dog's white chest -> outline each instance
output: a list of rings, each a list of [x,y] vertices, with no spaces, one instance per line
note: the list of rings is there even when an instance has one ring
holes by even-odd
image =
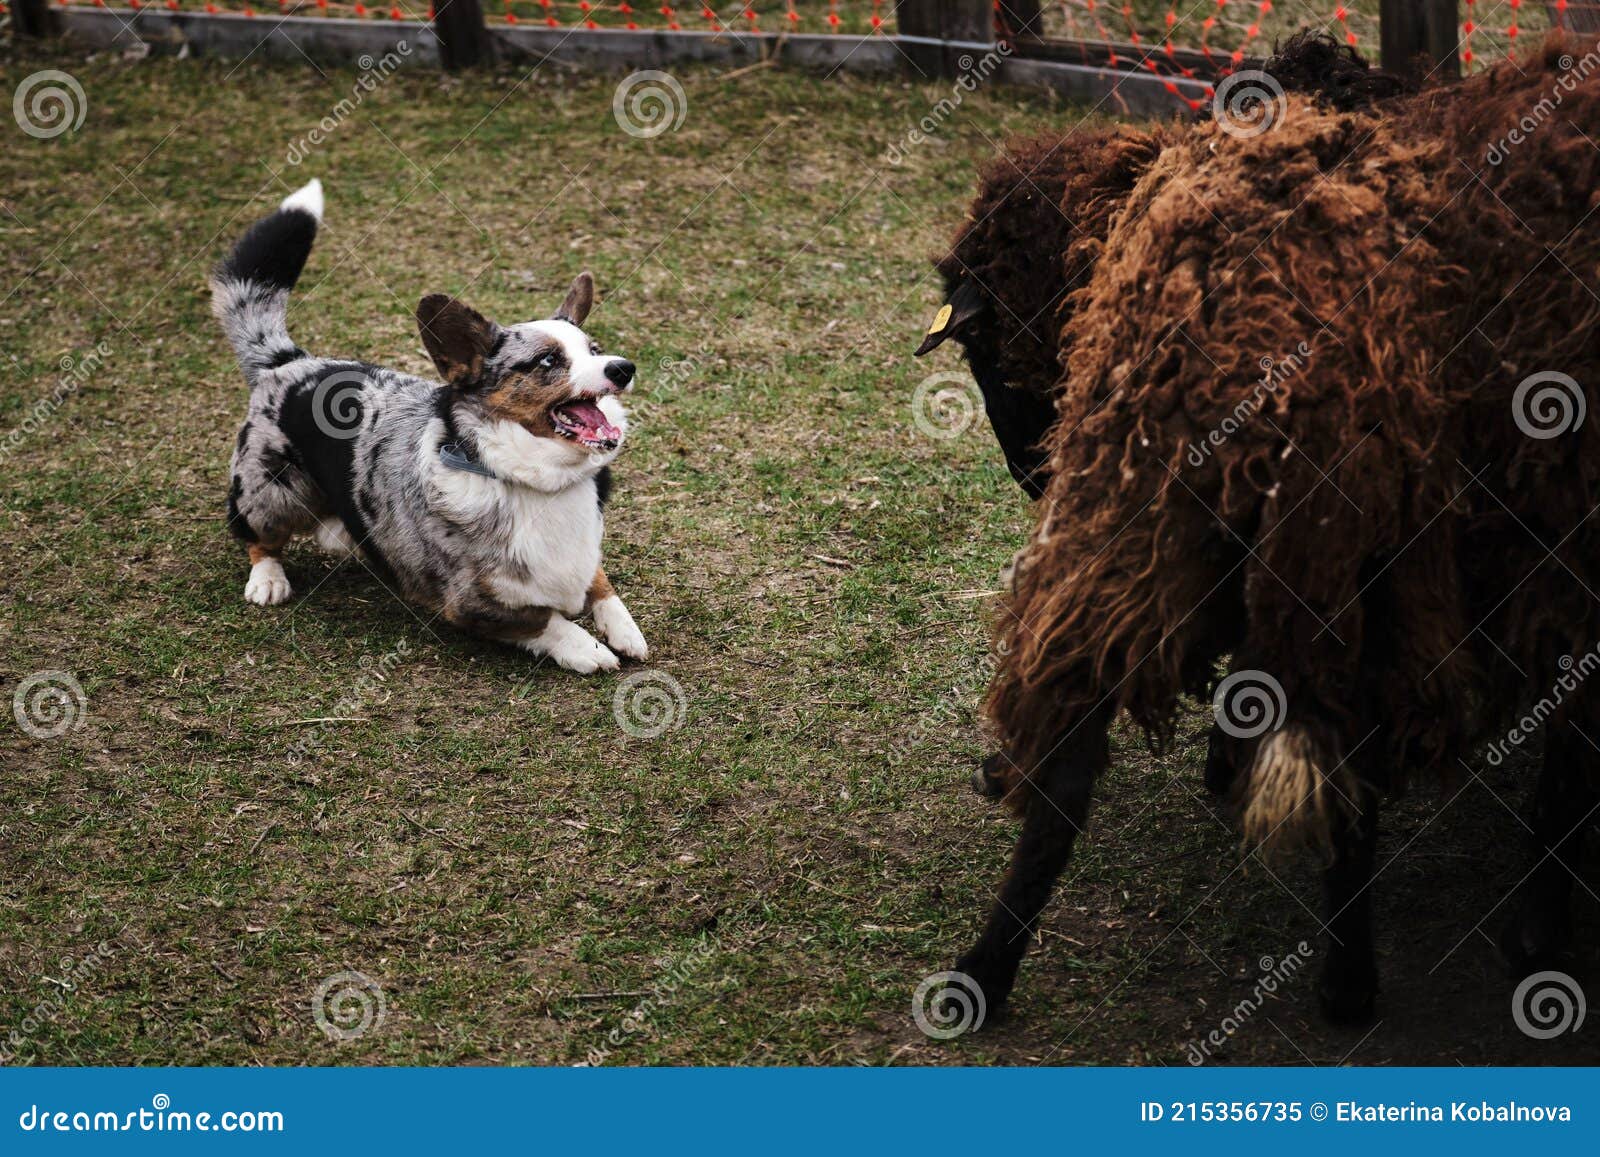
[[[603,523],[593,486],[579,485],[553,495],[515,487],[507,499],[512,529],[506,544],[506,565],[490,581],[497,597],[510,606],[547,606],[571,616],[582,612],[587,592],[600,563]]]

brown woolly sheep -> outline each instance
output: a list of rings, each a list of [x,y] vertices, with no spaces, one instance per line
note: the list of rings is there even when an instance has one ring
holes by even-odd
[[[959,343],[984,399],[986,413],[1014,478],[1033,499],[1044,492],[1042,437],[1055,418],[1054,390],[1058,377],[1063,303],[1070,291],[1083,287],[1098,258],[1112,219],[1143,172],[1178,130],[1112,128],[1036,137],[1018,142],[981,174],[979,192],[948,254],[936,263],[947,289],[947,302],[915,354],[920,357],[952,337]]]
[[[1323,884],[1331,944],[1318,990],[1326,1015],[1343,1021],[1369,1015],[1377,989],[1370,905],[1380,795],[1414,775],[1435,783],[1459,772],[1471,750],[1533,702],[1547,738],[1531,826],[1540,856],[1501,944],[1516,969],[1540,968],[1564,948],[1583,831],[1600,804],[1600,695],[1581,681],[1600,655],[1600,425],[1591,394],[1599,386],[1600,228],[1586,227],[1600,200],[1600,74],[1571,66],[1583,49],[1552,39],[1537,59],[1362,110],[1338,111],[1290,94],[1271,128],[1252,135],[1201,125],[1154,159],[1115,216],[1086,285],[1070,293],[1041,519],[1019,563],[998,631],[1002,661],[986,705],[1008,763],[1001,787],[1024,821],[1012,863],[981,939],[957,963],[997,1006],[1011,991],[1023,951],[1086,818],[1113,716],[1123,710],[1157,742],[1170,736],[1181,698],[1214,691],[1246,837],[1252,846],[1315,844],[1330,857]],[[1259,715],[1235,714],[1224,693],[1250,680],[1269,694]],[[1232,675],[1216,687],[1218,663],[1231,653]]]
[[[1056,418],[1055,393],[1061,374],[1061,350],[1072,320],[1071,292],[1087,284],[1113,222],[1135,185],[1163,148],[1180,140],[1185,130],[1177,123],[1144,129],[1120,126],[1075,129],[1009,142],[1006,153],[981,172],[978,192],[948,251],[934,262],[946,289],[946,303],[914,354],[920,357],[952,338],[960,347],[982,395],[987,415],[1011,474],[1031,499],[1042,497],[1048,478],[1042,441]],[[1372,67],[1354,49],[1323,33],[1303,32],[1286,41],[1260,68],[1284,90],[1311,94],[1324,105],[1346,111],[1406,91],[1407,81]],[[993,754],[974,772],[974,788],[991,799],[1001,794],[1002,757]],[[1222,745],[1213,737],[1205,776],[1214,791],[1225,788],[1229,774]]]
[[[1140,129],[1124,126],[1082,128],[1009,142],[1006,153],[981,172],[978,192],[948,251],[934,261],[946,288],[946,303],[915,353],[919,357],[953,338],[960,346],[982,394],[987,415],[1014,478],[1033,499],[1042,496],[1045,482],[1042,438],[1055,419],[1054,392],[1060,376],[1061,334],[1071,319],[1070,292],[1087,284],[1114,219],[1137,182],[1162,149],[1181,140],[1185,129],[1175,123]],[[1285,91],[1309,93],[1326,106],[1347,111],[1405,91],[1406,81],[1370,66],[1355,50],[1322,33],[1304,32],[1293,37],[1260,68]]]

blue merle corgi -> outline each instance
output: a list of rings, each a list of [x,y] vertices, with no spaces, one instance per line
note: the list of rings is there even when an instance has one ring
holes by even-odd
[[[617,669],[620,656],[644,661],[647,643],[600,565],[604,504],[628,422],[619,396],[633,384],[636,367],[625,359],[605,355],[581,328],[593,304],[594,280],[583,272],[551,319],[500,326],[449,295],[424,296],[416,313],[422,341],[444,381],[424,379],[357,361],[314,357],[291,341],[286,326],[287,299],[308,257],[324,209],[321,183],[312,180],[247,232],[212,275],[213,310],[235,349],[250,391],[249,410],[237,436],[227,508],[229,529],[248,546],[251,567],[244,597],[258,606],[281,604],[292,594],[280,555],[294,536],[312,536],[328,550],[360,553],[396,579],[404,596],[470,633],[520,647],[579,673]],[[572,620],[588,611],[599,639]]]

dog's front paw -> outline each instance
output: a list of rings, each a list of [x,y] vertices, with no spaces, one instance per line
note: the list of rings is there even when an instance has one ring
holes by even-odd
[[[648,658],[648,645],[628,610],[619,597],[612,595],[595,603],[593,610],[595,626],[612,650],[628,658],[642,662]]]
[[[261,606],[279,605],[287,601],[292,593],[291,585],[280,563],[274,558],[265,558],[253,565],[244,592],[246,602]]]
[[[615,653],[592,636],[587,631],[558,614],[552,613],[544,630],[539,636],[522,641],[520,645],[538,655],[550,657],[559,667],[582,674],[589,674],[599,671],[616,671],[621,665]]]
[[[590,674],[600,671],[617,671],[620,666],[620,661],[615,653],[597,640],[586,636],[585,641],[568,643],[550,652],[551,658],[562,668],[581,674]]]

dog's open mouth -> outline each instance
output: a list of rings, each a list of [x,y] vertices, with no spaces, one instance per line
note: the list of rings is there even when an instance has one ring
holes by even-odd
[[[610,451],[619,445],[623,435],[621,430],[610,423],[593,398],[583,398],[561,403],[551,408],[550,415],[556,431],[559,435],[592,449]]]

